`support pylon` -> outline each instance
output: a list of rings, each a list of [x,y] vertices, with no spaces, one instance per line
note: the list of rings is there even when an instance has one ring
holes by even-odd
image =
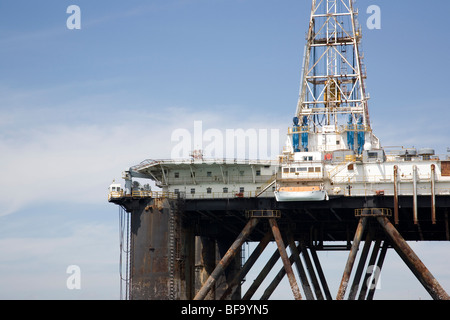
[[[393,246],[395,250],[409,268],[434,300],[450,300],[450,297],[415,253],[400,234],[388,218],[391,211],[388,209],[358,209],[356,211],[360,218],[346,265],[337,296],[336,300],[343,300],[350,281],[350,277],[352,270],[363,234],[368,225],[369,233],[362,251],[349,296],[351,300],[355,299],[357,291],[359,287],[363,269],[368,255],[368,251],[372,241],[370,232],[377,232],[369,222],[376,220],[387,237],[380,252],[381,239],[377,237],[367,268],[377,266],[380,273],[382,267],[389,243]],[[359,299],[373,299],[375,288],[373,285],[369,287],[367,283],[369,279],[368,275],[370,271],[366,271],[366,276],[362,284]]]

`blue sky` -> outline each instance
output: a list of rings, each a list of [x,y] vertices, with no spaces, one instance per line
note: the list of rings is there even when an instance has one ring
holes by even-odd
[[[0,4],[0,161],[2,181],[0,191],[0,299],[117,299],[119,295],[118,261],[119,257],[118,208],[107,202],[107,188],[113,179],[120,180],[122,170],[147,158],[169,158],[171,149],[170,134],[177,128],[191,129],[195,120],[200,120],[208,128],[276,128],[283,134],[289,125],[296,108],[300,79],[301,64],[310,10],[310,1],[288,0],[215,0],[49,1],[2,0]],[[445,29],[450,3],[441,0],[429,5],[421,1],[361,1],[357,1],[364,38],[363,45],[368,75],[367,89],[371,96],[370,110],[373,129],[384,145],[432,147],[442,155],[449,146],[447,58],[450,47],[450,38]],[[389,253],[382,277],[385,284],[376,296],[382,298],[426,299],[428,295],[394,254]],[[450,290],[450,273],[445,267],[450,248],[447,244],[412,244],[444,287]],[[330,271],[332,293],[336,292],[346,257],[335,257],[330,253],[323,256]],[[382,30],[368,30],[365,26],[367,7],[373,4],[380,6],[382,14]],[[82,290],[68,290],[66,268],[74,264],[80,266],[82,274]],[[73,3],[81,7],[81,30],[67,30],[67,7]],[[277,297],[284,298],[284,292],[280,289]]]

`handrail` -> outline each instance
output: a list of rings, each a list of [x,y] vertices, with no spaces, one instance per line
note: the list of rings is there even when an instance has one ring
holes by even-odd
[[[220,199],[243,198],[254,198],[259,197],[267,191],[263,192],[256,191],[236,192],[222,193],[224,192],[215,192],[207,193],[209,192],[195,193],[182,193],[154,191],[147,191],[134,191],[130,194],[126,194],[122,191],[113,191],[109,193],[108,198],[109,202],[113,199],[134,198],[154,198],[161,199],[165,198],[170,199],[176,199],[180,198],[185,199]],[[267,194],[271,196],[274,194]]]

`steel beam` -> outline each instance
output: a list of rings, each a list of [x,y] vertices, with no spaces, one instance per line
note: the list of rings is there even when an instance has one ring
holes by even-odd
[[[414,224],[417,225],[418,225],[418,204],[417,185],[417,166],[415,165],[414,164],[412,169],[413,171],[413,216]]]
[[[300,258],[300,254],[296,247],[294,239],[291,232],[289,232],[288,235],[288,239],[290,250],[294,259],[294,262],[298,273],[300,278],[300,283],[302,287],[305,294],[306,299],[309,300],[314,300],[314,296],[310,285],[307,276]]]
[[[379,272],[381,272],[384,261],[389,245],[388,241],[384,241],[383,246],[381,250],[378,258],[377,265]],[[374,295],[376,290],[376,285],[375,285],[371,287],[368,294],[367,295],[366,300],[373,300]]]
[[[368,254],[369,253],[372,241],[372,237],[370,232],[369,231],[366,237],[361,256],[359,260],[358,266],[353,280],[353,283],[350,290],[348,299],[350,300],[354,300],[356,296],[357,292],[359,288],[360,282],[364,269],[364,268]]]
[[[224,293],[219,300],[225,300],[232,292],[235,286],[239,284],[244,278],[248,272],[252,267],[261,254],[267,246],[270,241],[272,237],[272,232],[268,231],[258,245],[253,251],[251,255],[242,268],[238,274],[233,279]]]
[[[432,224],[435,225],[436,223],[436,206],[435,187],[435,169],[436,167],[433,163],[431,166],[431,187],[430,185],[431,191],[431,212]]]
[[[283,278],[286,274],[286,270],[285,270],[284,266],[283,266],[276,275],[270,284],[266,289],[263,294],[260,300],[268,300],[273,292],[277,287]],[[292,253],[289,259],[289,263],[292,265],[294,262],[294,256]],[[297,250],[300,250],[300,245],[296,246]],[[278,253],[278,248],[277,251]]]
[[[304,245],[304,241],[300,241],[301,251],[303,255],[309,276],[311,280],[317,300],[324,300],[324,298],[319,284],[310,258],[305,243]]]
[[[205,283],[199,291],[194,298],[194,300],[203,300],[211,289],[220,275],[226,268],[230,263],[245,240],[256,226],[259,220],[257,219],[250,219],[244,228],[235,241],[213,271]]]
[[[367,223],[367,217],[361,217],[359,221],[352,245],[344,272],[340,285],[337,296],[336,300],[343,300],[349,282],[350,276],[356,257],[359,246],[365,227]]]
[[[385,232],[389,237],[396,251],[431,296],[434,300],[450,300],[450,296],[445,291],[427,268],[414,252],[396,229],[386,217],[377,217],[378,221],[383,228]]]
[[[332,300],[332,298],[326,279],[322,268],[316,251],[315,249],[311,247],[310,250],[318,275],[327,300]]]
[[[269,260],[268,260],[266,264],[253,282],[252,284],[243,297],[242,300],[250,300],[259,287],[273,267],[277,262],[280,257],[280,254],[277,248]]]
[[[294,295],[295,300],[301,300],[302,298],[301,294],[296,281],[295,276],[293,272],[291,264],[288,257],[282,237],[277,224],[276,219],[271,218],[269,221],[278,249],[280,252],[280,256],[282,260],[292,291]]]
[[[394,167],[394,217],[395,225],[398,225],[399,223],[399,209],[398,190],[398,167],[396,164]]]
[[[375,266],[376,260],[380,250],[381,240],[377,239],[375,242],[370,259],[369,258],[368,268],[371,266]],[[367,290],[369,287],[367,283],[371,276],[371,274],[366,271],[366,272],[359,295],[358,300],[364,300],[367,292]]]

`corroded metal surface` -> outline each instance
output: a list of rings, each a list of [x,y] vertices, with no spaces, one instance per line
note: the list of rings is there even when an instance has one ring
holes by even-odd
[[[377,217],[377,220],[386,232],[393,244],[396,251],[428,292],[435,300],[450,300],[450,297],[419,258],[410,247],[400,234],[386,217]]]

